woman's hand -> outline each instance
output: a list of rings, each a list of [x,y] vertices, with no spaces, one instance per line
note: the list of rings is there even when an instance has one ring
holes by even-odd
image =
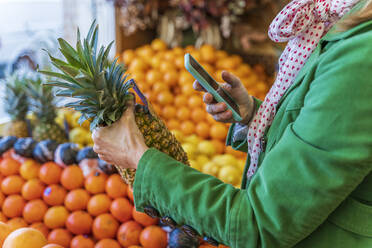
[[[131,104],[119,120],[107,127],[98,128],[94,130],[92,136],[94,143],[94,151],[98,154],[100,158],[108,163],[116,165],[125,168],[129,168],[136,169],[140,159],[148,148],[146,145],[142,134],[139,130],[135,122],[134,111],[134,103]]]
[[[234,76],[233,74],[223,70],[222,74],[222,78],[226,83],[220,85],[230,94],[237,104],[242,118],[241,124],[248,124],[251,119],[254,112],[254,102],[253,98],[249,95],[238,77]],[[233,118],[232,113],[223,102],[217,103],[213,97],[210,93],[205,93],[203,100],[207,106],[207,112],[213,116],[216,121],[234,123],[232,122],[236,122]],[[194,81],[194,89],[200,91],[205,91],[205,89],[200,85],[198,81]]]

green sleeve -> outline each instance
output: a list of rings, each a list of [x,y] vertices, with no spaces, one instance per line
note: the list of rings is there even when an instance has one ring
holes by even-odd
[[[371,80],[372,76],[372,48],[369,44],[372,35],[357,37],[340,42],[321,59],[316,75],[306,96],[303,106],[297,119],[289,125],[274,147],[268,151],[259,169],[246,190],[237,189],[213,177],[203,174],[176,161],[156,150],[151,149],[146,152],[139,163],[134,186],[135,205],[138,210],[142,211],[144,206],[153,206],[163,215],[171,216],[177,223],[190,225],[203,235],[210,236],[221,242],[234,248],[278,248],[291,247],[312,233],[328,216],[357,186],[372,169],[372,110],[370,102],[372,98]]]
[[[248,148],[247,145],[247,141],[246,139],[233,142],[233,137],[235,130],[235,123],[234,123],[230,126],[226,140],[226,144],[227,146],[231,146],[234,150],[238,150],[243,152],[247,152]],[[261,100],[254,97],[253,98],[255,102],[255,110],[256,112],[262,103],[262,101]]]

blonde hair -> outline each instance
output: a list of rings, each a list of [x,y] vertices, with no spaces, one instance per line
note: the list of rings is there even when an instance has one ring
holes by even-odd
[[[361,23],[372,19],[372,0],[367,0],[365,6],[356,12],[352,14],[344,20],[338,25],[338,29],[341,31],[345,31],[356,26]]]

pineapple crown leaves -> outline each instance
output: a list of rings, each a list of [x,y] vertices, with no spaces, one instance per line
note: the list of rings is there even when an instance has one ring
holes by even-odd
[[[101,125],[110,125],[121,117],[126,108],[127,100],[133,99],[133,95],[128,92],[132,84],[127,78],[126,70],[123,65],[118,63],[117,59],[111,62],[108,58],[109,53],[114,42],[111,42],[106,48],[103,46],[98,49],[98,26],[94,20],[87,35],[88,36],[81,41],[79,28],[77,32],[77,42],[75,48],[62,38],[58,39],[59,44],[59,48],[65,60],[61,60],[54,57],[48,53],[52,64],[58,71],[39,71],[56,79],[44,84],[50,86],[57,87],[56,96],[67,97],[71,97],[78,100],[65,104],[64,107],[69,107],[81,112],[82,114],[79,120],[80,124],[88,119],[92,120],[90,127],[91,130]]]
[[[55,110],[56,112],[55,99],[53,95],[52,87],[43,85],[43,79],[40,77],[33,79],[28,79],[27,82],[26,89],[27,94],[30,99],[31,110],[43,121],[49,122],[53,122],[56,116]]]
[[[5,103],[6,101],[5,107],[5,111],[10,115],[12,120],[25,120],[28,109],[28,99],[25,88],[26,82],[26,78],[20,76],[15,74],[13,74],[5,79]]]

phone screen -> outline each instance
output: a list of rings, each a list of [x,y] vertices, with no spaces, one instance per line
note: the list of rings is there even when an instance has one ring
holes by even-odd
[[[190,58],[190,63],[193,68],[201,75],[214,90],[216,90],[219,95],[239,114],[240,114],[239,108],[236,104],[219,86],[219,85],[199,64],[191,55]]]

